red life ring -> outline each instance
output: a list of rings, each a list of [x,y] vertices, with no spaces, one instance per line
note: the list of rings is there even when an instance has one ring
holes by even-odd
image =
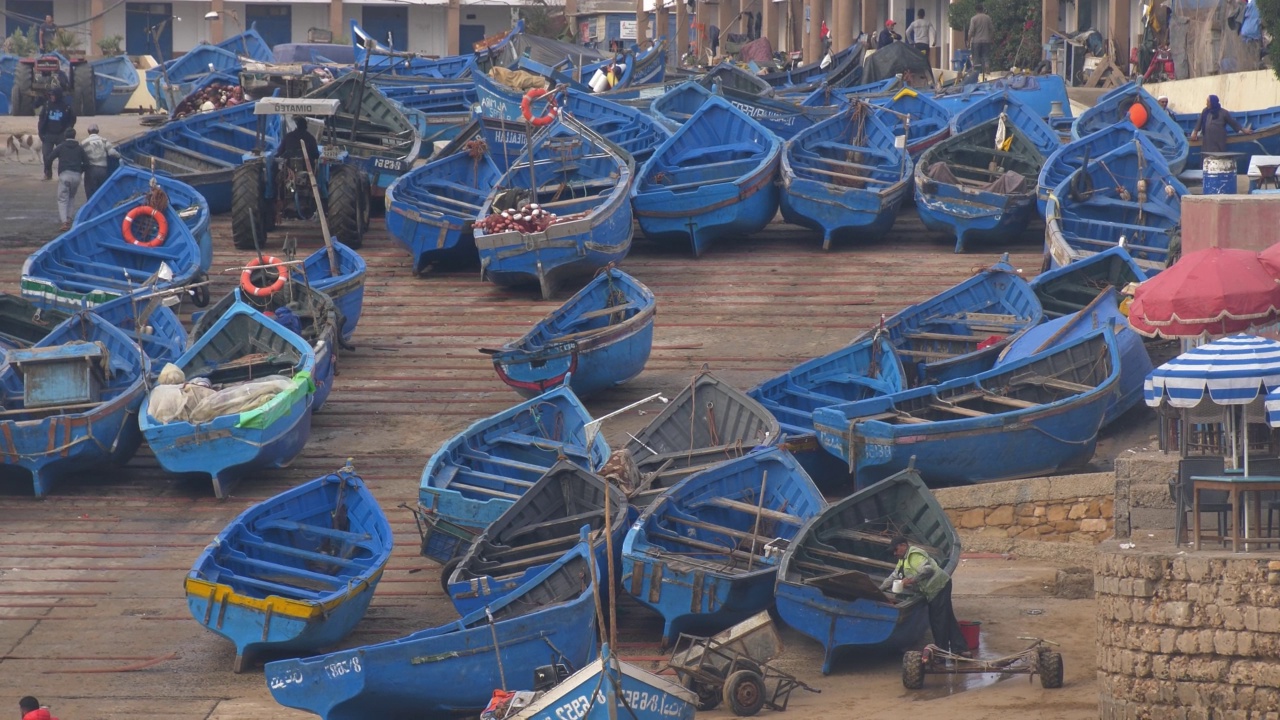
[[[558,111],[554,95],[550,94],[548,90],[540,88],[535,88],[528,91],[522,98],[521,109],[524,119],[537,128],[550,124],[556,118]],[[535,99],[545,96],[547,105],[546,112],[541,116],[533,117],[532,104]]]
[[[144,247],[159,247],[166,241],[168,226],[162,211],[147,205],[141,205],[130,210],[123,221],[122,228],[124,239],[129,243]],[[139,240],[133,232],[132,225],[135,219],[144,215],[149,216],[155,223],[157,228],[155,236],[151,239],[146,241]]]
[[[288,270],[282,261],[272,256],[267,256],[263,258],[256,258],[249,262],[242,273],[240,284],[241,289],[246,293],[255,297],[268,297],[283,289],[288,280]],[[277,278],[270,286],[260,287],[253,282],[253,270],[261,267],[262,269],[273,268],[277,271]]]

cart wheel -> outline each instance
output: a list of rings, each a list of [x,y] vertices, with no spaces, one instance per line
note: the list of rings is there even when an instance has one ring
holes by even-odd
[[[720,693],[715,687],[699,682],[692,676],[686,676],[681,679],[681,684],[687,689],[695,693],[698,697],[697,711],[709,711],[714,709],[719,706],[721,699]]]
[[[446,596],[448,595],[450,580],[451,576],[462,561],[462,557],[457,557],[450,560],[442,566],[440,578],[440,582]]]
[[[725,703],[735,715],[742,717],[754,716],[764,707],[764,683],[760,675],[748,670],[740,670],[731,674],[726,681],[723,688],[723,698]]]
[[[908,651],[903,654],[902,665],[902,681],[905,688],[915,690],[923,687],[925,676],[925,665],[922,654],[917,651]]]
[[[1059,652],[1051,651],[1042,651],[1039,655],[1039,673],[1042,687],[1048,689],[1062,688],[1064,677],[1063,659]]]

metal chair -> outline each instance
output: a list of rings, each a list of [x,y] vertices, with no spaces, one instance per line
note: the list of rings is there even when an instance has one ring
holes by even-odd
[[[1184,537],[1188,527],[1192,526],[1187,520],[1187,516],[1194,511],[1193,484],[1191,477],[1221,475],[1225,472],[1225,460],[1221,457],[1191,457],[1182,459],[1179,464],[1178,477],[1169,481],[1170,493],[1176,505],[1175,528],[1175,541],[1177,546],[1181,546],[1185,541]],[[1200,512],[1214,512],[1218,517],[1218,537],[1225,545],[1226,539],[1226,525],[1228,516],[1232,511],[1232,506],[1228,501],[1229,495],[1226,491],[1207,491],[1201,493]]]

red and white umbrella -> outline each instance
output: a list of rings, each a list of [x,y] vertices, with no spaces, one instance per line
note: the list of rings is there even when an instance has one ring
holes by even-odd
[[[1210,248],[1185,255],[1170,268],[1138,286],[1129,311],[1129,323],[1138,333],[1150,337],[1180,338],[1230,334],[1273,322],[1280,318],[1280,285],[1256,252],[1241,249]],[[1275,266],[1280,269],[1280,252]]]

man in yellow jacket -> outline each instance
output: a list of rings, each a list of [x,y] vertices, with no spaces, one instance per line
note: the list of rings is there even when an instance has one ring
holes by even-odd
[[[904,592],[922,594],[927,602],[930,623],[935,644],[942,649],[967,657],[973,656],[962,634],[952,606],[952,584],[950,576],[925,550],[912,545],[905,536],[894,536],[890,542],[890,548],[897,560],[894,572],[880,585],[882,590],[890,587],[895,579],[903,579]]]

